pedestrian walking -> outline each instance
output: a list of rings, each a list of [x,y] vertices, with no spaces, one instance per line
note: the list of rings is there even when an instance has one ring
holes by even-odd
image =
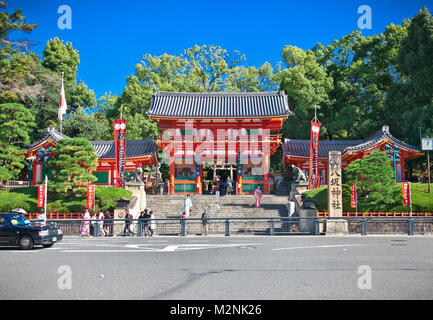
[[[149,226],[150,236],[153,236],[156,229],[156,224],[153,211],[151,209],[149,212],[150,219],[149,217]]]
[[[96,219],[97,221],[96,213],[93,211],[91,211],[90,214],[91,218],[90,219],[90,233],[91,235],[95,235],[95,228],[99,226],[97,226],[97,222]]]
[[[185,211],[181,216],[180,224],[181,223],[182,225],[182,221],[184,222],[185,230],[185,236],[187,233],[187,218],[188,218],[186,214],[185,215]]]
[[[84,236],[89,237],[90,233],[90,221],[91,217],[89,212],[88,209],[86,209],[82,219],[81,237],[82,236]]]
[[[109,211],[105,211],[107,212],[104,215],[104,232],[106,236],[111,235],[111,227],[112,223],[113,222],[109,221],[111,219],[111,215],[110,215]],[[109,222],[105,222],[105,220],[108,220],[108,221]]]
[[[145,209],[145,210],[141,212],[139,217],[138,219],[140,220],[142,229],[142,234],[145,236],[147,236],[149,232],[150,234],[149,226],[149,222],[150,216],[148,213],[147,209]]]
[[[43,227],[44,226],[46,226],[46,215],[44,209],[41,209],[41,210],[37,218],[39,225]]]
[[[102,210],[100,210],[97,218],[98,218],[99,233],[99,237],[100,236],[104,237],[105,236],[104,223],[104,214]]]
[[[254,193],[255,202],[255,206],[256,208],[260,208],[262,193],[260,186],[258,186]]]
[[[184,215],[185,213],[186,217],[189,217],[191,210],[192,212],[192,207],[193,207],[191,199],[189,194],[187,194],[186,198],[184,200]]]
[[[206,237],[207,236],[209,220],[209,215],[207,214],[207,210],[205,209],[201,216],[202,222],[202,236],[203,234],[204,233]]]
[[[129,236],[134,236],[134,232],[130,229],[133,216],[129,213],[129,209],[125,209],[125,224],[123,233],[125,236],[127,232]]]

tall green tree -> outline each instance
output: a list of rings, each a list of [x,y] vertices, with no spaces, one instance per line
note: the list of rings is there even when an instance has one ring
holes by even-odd
[[[80,60],[78,51],[73,47],[71,42],[68,41],[65,43],[57,37],[48,41],[43,51],[43,59],[42,66],[43,66],[59,74],[64,71],[64,76],[65,80],[72,81],[70,80],[76,81],[76,74]]]
[[[87,85],[82,81],[77,84],[77,72],[80,61],[78,50],[74,48],[71,42],[65,42],[56,37],[47,42],[46,46],[43,52],[43,57],[42,66],[52,71],[60,76],[63,71],[64,73],[65,87],[65,93],[68,106],[68,112],[73,111],[79,107],[86,107],[91,108],[95,106],[96,102],[96,97],[93,91],[89,89]]]
[[[309,124],[314,115],[314,109],[315,105],[320,111],[320,106],[329,101],[329,92],[333,87],[332,78],[328,76],[324,68],[317,62],[317,58],[314,52],[310,50],[305,51],[295,46],[285,46],[282,52],[282,55],[286,68],[281,71],[281,79],[280,88],[287,94],[292,113],[284,124],[282,132],[285,137],[298,138],[309,138]]]
[[[398,52],[397,69],[401,76],[394,84],[390,91],[387,101],[388,112],[393,119],[394,128],[398,128],[403,136],[407,137],[410,143],[416,145],[420,145],[419,136],[419,127],[428,135],[433,135],[433,24],[433,20],[428,10],[425,8],[412,18],[407,29],[407,35],[402,41]]]
[[[104,140],[112,140],[112,133],[109,125],[107,120],[103,117],[98,117],[97,113],[92,114],[88,113],[87,114],[83,108],[78,108],[77,110],[69,114],[69,117],[63,121],[63,133],[72,138],[85,138],[91,141]]]
[[[279,90],[281,66],[279,63],[274,67],[268,62],[266,62],[259,67],[251,66],[247,67],[243,66],[238,66],[234,68],[232,73],[228,77],[227,91],[236,92],[252,92],[275,91]]]
[[[30,42],[26,40],[10,40],[10,35],[11,31],[20,31],[25,33],[29,33],[33,31],[39,24],[30,24],[25,22],[25,16],[23,16],[23,9],[16,9],[13,13],[9,13],[5,10],[9,7],[5,2],[0,1],[0,47],[6,46],[11,48],[12,47],[18,47],[16,48],[27,50]]]
[[[48,161],[47,165],[50,169],[52,173],[49,184],[53,186],[53,188],[56,192],[60,193],[66,197],[77,196],[83,196],[85,193],[85,185],[90,182],[96,181],[97,178],[93,175],[90,172],[96,169],[97,165],[97,157],[95,150],[87,139],[83,138],[72,138],[70,139],[63,139],[59,140],[54,150],[55,155],[52,159]]]
[[[0,180],[15,179],[17,178],[20,172],[25,166],[25,154],[26,150],[24,148],[30,141],[29,135],[35,125],[33,115],[23,105],[15,103],[7,103],[5,104],[0,104],[0,149],[2,150],[0,154]]]

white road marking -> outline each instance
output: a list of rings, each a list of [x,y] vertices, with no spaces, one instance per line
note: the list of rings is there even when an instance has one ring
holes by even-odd
[[[313,246],[295,247],[281,248],[273,249],[271,249],[275,251],[286,250],[302,249],[319,248],[327,248],[344,247],[363,246],[365,245],[363,244],[348,244],[344,245],[327,245]]]
[[[166,252],[185,251],[194,250],[215,249],[220,248],[241,247],[256,246],[262,244],[253,244],[250,243],[246,244],[215,244],[211,245],[207,244],[189,244],[169,245],[162,248],[158,248],[151,245],[139,244],[132,244],[124,246],[125,249],[111,249],[107,250],[103,249],[99,250],[91,249],[85,249],[79,250],[80,249],[67,250],[60,251],[67,253],[109,253],[132,252]]]

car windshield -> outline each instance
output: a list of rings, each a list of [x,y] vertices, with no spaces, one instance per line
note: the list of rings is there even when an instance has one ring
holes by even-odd
[[[23,216],[19,214],[7,214],[2,216],[5,218],[5,222],[14,226],[20,226],[31,225],[31,222]]]

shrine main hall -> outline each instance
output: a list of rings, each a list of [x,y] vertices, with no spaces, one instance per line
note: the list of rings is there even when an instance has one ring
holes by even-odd
[[[157,142],[169,159],[165,161],[170,163],[169,194],[195,193],[202,194],[203,180],[214,180],[216,176],[222,179],[231,178],[236,194],[251,194],[258,186],[266,194],[270,193],[268,173],[270,162],[270,157],[282,143],[280,132],[284,121],[290,113],[287,96],[281,91],[279,92],[233,93],[196,93],[158,92],[153,96],[150,108],[148,112],[149,117],[158,121],[158,125],[161,133]]]

